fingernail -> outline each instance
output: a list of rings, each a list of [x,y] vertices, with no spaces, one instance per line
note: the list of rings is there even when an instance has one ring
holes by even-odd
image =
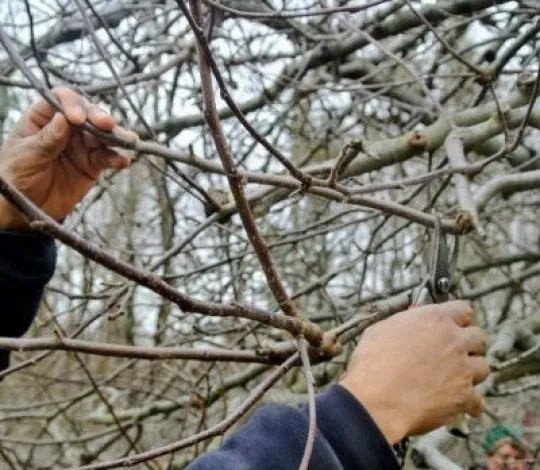
[[[133,143],[139,140],[139,138],[138,134],[132,131],[127,130],[118,126],[117,126],[112,130],[115,135],[128,142],[132,142]]]
[[[82,106],[78,106],[77,109],[77,113],[80,120],[80,121],[84,122],[86,120],[87,116],[85,108]]]
[[[111,163],[113,168],[119,169],[119,170],[128,168],[129,167],[131,163],[131,159],[127,156],[123,155],[119,155],[111,159]]]

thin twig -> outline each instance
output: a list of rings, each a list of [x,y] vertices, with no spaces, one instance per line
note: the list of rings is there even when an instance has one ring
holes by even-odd
[[[344,144],[340,150],[337,159],[335,166],[331,169],[330,174],[328,178],[328,183],[331,188],[335,187],[339,176],[345,169],[352,159],[356,157],[363,149],[363,140],[360,139],[356,140],[352,140]]]
[[[403,0],[416,17],[420,19],[420,20],[429,30],[444,47],[455,59],[464,65],[475,74],[478,76],[482,76],[484,75],[481,69],[480,69],[473,64],[469,62],[448,43],[438,32],[420,10],[416,9],[412,4],[410,0]]]
[[[186,17],[196,35],[199,60],[199,65],[205,111],[207,119],[215,145],[227,174],[228,181],[235,199],[241,219],[251,243],[256,253],[268,283],[280,307],[286,315],[296,317],[300,315],[295,303],[291,300],[282,282],[278,271],[269,252],[265,241],[260,234],[249,204],[245,196],[242,178],[238,172],[225,137],[217,112],[212,84],[211,69],[212,58],[206,42],[202,25],[202,15],[200,2],[196,0],[189,0],[193,13],[193,17],[182,0],[177,0],[177,4]]]
[[[126,277],[174,302],[186,312],[202,313],[212,316],[229,316],[242,317],[263,322],[289,331],[295,335],[302,333],[311,344],[320,344],[322,340],[322,332],[320,328],[308,321],[272,314],[253,307],[249,307],[238,304],[219,304],[196,300],[184,295],[157,276],[134,266],[119,259],[114,258],[99,247],[90,243],[74,233],[69,232],[34,205],[21,193],[0,175],[0,193],[29,219],[33,228],[48,233],[87,257]]]
[[[278,160],[290,173],[295,178],[302,182],[302,184],[308,187],[311,183],[312,177],[304,173],[299,169],[284,155],[271,144],[266,138],[256,131],[246,118],[244,114],[232,98],[225,82],[214,59],[204,32],[204,27],[201,13],[198,18],[194,11],[194,15],[192,16],[182,0],[176,0],[176,2],[186,17],[197,39],[197,48],[200,56],[205,58],[204,64],[200,63],[201,81],[203,85],[205,80],[211,84],[211,77],[205,77],[202,72],[205,70],[205,74],[213,74],[220,89],[221,98],[225,101],[237,118],[252,137],[256,140],[267,150],[278,159]],[[219,121],[219,114],[214,104],[214,109],[211,113],[216,115],[213,120]],[[206,113],[211,111],[206,107]],[[208,114],[205,118],[209,119]]]
[[[299,353],[296,353],[274,371],[265,379],[259,384],[236,410],[219,423],[204,431],[177,442],[139,454],[111,461],[101,463],[97,463],[71,469],[72,470],[104,470],[122,467],[131,467],[143,462],[151,460],[161,456],[173,453],[202,441],[222,434],[226,431],[246,414],[274,384],[278,382],[292,367],[299,358]]]
[[[481,227],[478,211],[472,193],[469,180],[462,174],[456,173],[454,177],[457,195],[461,210],[468,212],[471,216],[474,227],[482,237],[485,236],[485,230]],[[444,145],[446,155],[451,166],[463,167],[467,165],[463,140],[458,130],[454,130],[448,135]]]
[[[25,351],[67,351],[109,357],[139,359],[156,361],[169,360],[193,360],[207,362],[223,361],[243,363],[251,363],[274,364],[282,360],[272,356],[272,351],[265,351],[261,349],[256,351],[238,351],[214,348],[208,349],[173,347],[146,347],[94,342],[72,339],[66,337],[56,338],[14,338],[0,337],[0,350]]]
[[[230,14],[236,17],[255,19],[265,19],[276,20],[289,18],[304,18],[316,16],[325,16],[337,13],[357,13],[390,1],[391,0],[376,0],[357,6],[339,6],[314,10],[293,11],[277,10],[275,12],[263,13],[257,12],[243,11],[233,8],[213,0],[203,0],[203,3],[207,4],[214,8]]]
[[[300,354],[302,364],[302,368],[307,385],[308,397],[309,423],[307,439],[301,463],[298,470],[308,470],[309,465],[312,455],[316,436],[317,426],[316,408],[313,371],[311,366],[307,348],[307,343],[301,336],[298,340],[298,347]]]

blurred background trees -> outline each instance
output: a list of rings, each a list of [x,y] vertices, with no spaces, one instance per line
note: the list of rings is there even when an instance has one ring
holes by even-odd
[[[411,290],[425,275],[435,215],[442,217],[444,230],[458,236],[461,246],[455,294],[474,302],[480,322],[491,333],[490,358],[499,366],[485,387],[490,414],[472,424],[472,437],[463,442],[445,436],[437,445],[463,469],[478,459],[480,434],[495,421],[525,426],[533,441],[538,441],[540,294],[540,116],[539,93],[540,7],[535,0],[380,0],[202,1],[205,36],[219,73],[213,73],[217,107],[228,147],[243,180],[243,189],[266,247],[254,247],[244,227],[214,140],[217,132],[205,123],[197,41],[180,7],[183,1],[0,0],[0,23],[26,65],[45,87],[69,85],[112,112],[123,126],[136,130],[146,145],[133,151],[134,163],[130,171],[108,173],[63,225],[106,253],[161,278],[175,290],[191,298],[220,305],[255,307],[274,316],[284,316],[257,257],[262,249],[271,255],[284,287],[302,315],[326,331],[336,331],[343,346],[341,354],[313,366],[317,388],[339,377],[365,323],[405,308]],[[1,468],[70,468],[137,454],[188,438],[219,422],[244,402],[250,391],[296,348],[290,331],[246,316],[240,308],[234,316],[200,314],[181,308],[178,303],[61,244],[58,267],[29,338],[76,338],[90,343],[88,352],[51,351],[51,344],[18,353],[0,391]],[[36,95],[35,83],[0,49],[0,140]],[[227,356],[219,360],[141,359],[128,348],[116,358],[90,344],[124,344],[151,352],[157,347],[252,352],[247,365]],[[259,400],[292,403],[308,400],[304,366],[291,370]],[[220,442],[219,436],[138,464],[136,468],[177,469]],[[464,157],[460,159],[447,144],[450,135],[463,143]],[[268,353],[282,346],[287,352],[273,360]]]

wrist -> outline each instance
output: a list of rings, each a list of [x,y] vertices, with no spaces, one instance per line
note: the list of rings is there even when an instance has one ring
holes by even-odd
[[[388,442],[392,446],[399,442],[408,435],[407,414],[407,410],[402,409],[391,402],[391,398],[396,391],[392,391],[382,390],[373,385],[374,379],[364,381],[346,376],[339,384],[352,394],[363,406],[368,412]]]
[[[0,230],[9,231],[13,231],[29,229],[29,225],[28,224],[20,212],[8,201],[0,194]]]

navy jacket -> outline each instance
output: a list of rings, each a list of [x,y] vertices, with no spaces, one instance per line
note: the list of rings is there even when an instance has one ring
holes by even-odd
[[[317,435],[309,470],[398,470],[399,466],[392,450],[366,410],[348,391],[338,385],[333,385],[317,396]],[[190,464],[187,470],[296,470],[301,461],[308,433],[309,415],[306,407],[295,408],[283,405],[269,405],[261,408],[217,450],[205,454]],[[23,335],[31,324],[46,284],[53,274],[56,260],[56,250],[54,242],[46,236],[36,233],[14,233],[0,232],[0,305],[2,309],[0,328],[0,336],[18,337]],[[0,371],[9,366],[9,353],[0,350]]]
[[[50,280],[55,269],[56,257],[56,246],[51,238],[36,232],[0,232],[0,305],[1,309],[0,336],[9,337],[20,337],[27,331],[33,320],[41,298],[45,284]],[[0,371],[9,367],[9,351],[0,350]]]

